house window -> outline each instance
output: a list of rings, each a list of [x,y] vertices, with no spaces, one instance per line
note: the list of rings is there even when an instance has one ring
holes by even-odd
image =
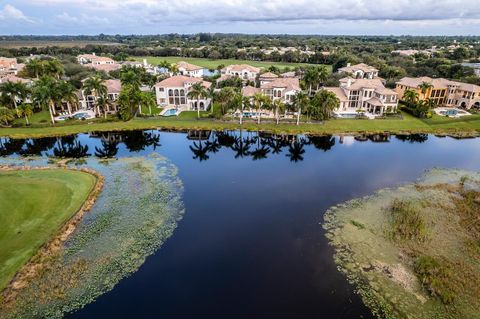
[[[159,92],[164,92],[164,88],[162,87],[160,87],[159,90]]]

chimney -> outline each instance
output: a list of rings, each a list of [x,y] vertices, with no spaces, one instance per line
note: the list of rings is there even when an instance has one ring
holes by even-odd
[[[350,78],[348,78],[347,83],[347,88],[349,88],[350,87],[352,83],[352,79]]]
[[[351,63],[347,63],[347,67],[350,67],[351,65]]]
[[[143,65],[146,66],[147,66],[147,60],[145,59],[143,59]]]
[[[96,53],[94,52],[91,54],[94,56],[96,56]]]

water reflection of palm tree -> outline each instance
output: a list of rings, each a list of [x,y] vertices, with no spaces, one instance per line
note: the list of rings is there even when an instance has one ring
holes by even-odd
[[[44,152],[46,152],[54,147],[56,140],[56,138],[52,137],[46,137],[48,138],[43,138],[31,139],[27,140],[25,144],[25,147],[21,150],[20,155],[25,156],[42,156]]]
[[[221,131],[223,132],[218,132],[215,134],[217,138],[218,142],[222,147],[231,148],[234,144],[236,140],[234,136],[228,131]]]
[[[211,135],[209,135],[213,138],[210,140],[210,139],[205,143],[205,147],[207,147],[210,153],[218,153],[221,148],[222,145],[219,142],[219,138],[217,138],[216,134],[213,134],[213,131]]]
[[[102,143],[102,147],[95,147],[95,156],[102,158],[112,158],[116,156],[118,152],[118,142],[113,140],[104,140],[100,143]]]
[[[21,152],[24,144],[25,143],[25,139],[18,139],[4,138],[0,138],[0,156],[9,156],[14,154],[17,153],[17,154]]]
[[[309,144],[311,144],[316,148],[325,151],[325,152],[331,149],[335,144],[335,138],[330,135],[325,135],[327,136],[308,136]]]
[[[255,138],[257,144],[256,148],[249,154],[251,155],[253,160],[259,160],[267,158],[269,153],[270,153],[270,149],[267,144],[267,142],[262,139],[257,132],[257,136]]]
[[[240,130],[240,136],[235,138],[234,144],[233,144],[231,148],[235,153],[235,158],[241,158],[246,157],[250,155],[250,147],[251,143],[250,139],[246,138],[244,139],[242,136],[242,130]]]
[[[127,149],[131,152],[139,152],[145,150],[145,148],[153,146],[154,151],[157,147],[161,146],[160,141],[160,135],[153,132],[137,131],[133,131],[126,133],[123,141]]]
[[[194,154],[193,159],[198,159],[201,163],[201,161],[205,161],[209,159],[209,157],[208,153],[210,149],[204,145],[203,145],[201,140],[197,141],[199,142],[193,142],[193,147],[191,144],[189,147],[190,149],[193,153]]]
[[[411,143],[422,143],[427,141],[428,139],[428,134],[410,134],[406,135],[397,135],[395,136],[397,139],[402,141],[405,142],[407,141]]]
[[[306,142],[306,140],[302,138],[292,142],[289,146],[288,154],[285,156],[289,157],[291,162],[296,162],[303,161],[304,159],[303,155],[305,152],[304,146]]]
[[[283,148],[288,145],[283,138],[283,136],[279,136],[275,135],[274,136],[268,139],[267,138],[267,142],[272,151],[272,154],[279,154],[281,153]]]
[[[67,158],[81,158],[91,156],[88,152],[88,145],[83,145],[78,141],[76,136],[69,136],[57,138],[57,141],[53,151],[54,156],[58,157]]]

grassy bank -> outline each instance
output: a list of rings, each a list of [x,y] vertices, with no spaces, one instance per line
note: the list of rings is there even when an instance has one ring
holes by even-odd
[[[15,274],[36,252],[44,244],[60,229],[63,224],[75,214],[87,198],[96,181],[96,177],[84,172],[69,170],[51,169],[53,170],[7,171],[0,171],[0,225],[2,225],[0,229],[0,291],[5,287]]]
[[[474,115],[458,119],[435,116],[431,119],[418,119],[404,112],[403,118],[370,120],[340,119],[311,124],[302,123],[298,126],[293,123],[283,123],[279,125],[269,122],[258,125],[252,121],[239,125],[237,121],[227,122],[204,118],[207,114],[202,114],[202,120],[196,120],[196,112],[184,112],[178,117],[165,118],[161,117],[139,118],[126,122],[114,120],[106,121],[99,119],[91,121],[80,121],[61,123],[52,126],[47,123],[34,123],[32,127],[0,128],[0,136],[7,136],[17,138],[38,137],[64,135],[96,131],[113,131],[143,129],[156,129],[183,130],[193,129],[206,130],[233,130],[241,128],[247,130],[258,130],[276,133],[295,134],[347,134],[388,132],[393,133],[425,133],[460,136],[477,136],[480,132],[480,115]],[[36,116],[43,119],[42,115]]]
[[[292,63],[280,62],[258,61],[246,60],[226,59],[222,59],[214,60],[203,58],[172,57],[140,57],[134,59],[142,62],[145,58],[150,64],[157,65],[162,61],[166,61],[170,63],[176,63],[180,61],[185,61],[211,70],[216,69],[220,65],[243,64],[247,64],[256,67],[267,68],[273,65],[281,69],[285,69],[286,67],[293,68],[300,66],[306,66],[312,64],[302,63]]]
[[[394,189],[379,190],[375,195],[351,201],[332,208],[326,213],[324,226],[328,231],[327,236],[335,249],[335,261],[340,269],[355,286],[362,299],[378,318],[444,318],[480,318],[480,262],[480,223],[478,219],[480,208],[478,200],[480,195],[480,175],[474,172],[434,169],[427,173],[422,181]]]

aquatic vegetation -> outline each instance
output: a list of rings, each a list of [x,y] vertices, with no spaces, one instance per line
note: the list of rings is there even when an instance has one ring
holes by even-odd
[[[183,214],[183,205],[181,199],[183,187],[177,173],[177,168],[165,158],[155,154],[147,157],[97,161],[93,159],[66,164],[72,166],[87,166],[101,173],[105,179],[105,187],[93,208],[85,217],[60,251],[52,256],[44,270],[32,279],[28,286],[16,292],[15,298],[9,298],[8,293],[0,303],[0,318],[60,318],[66,313],[82,307],[113,288],[119,281],[137,270],[149,255],[153,254],[172,233]],[[45,165],[47,160],[43,159],[28,161],[28,165]],[[22,164],[17,160],[1,160],[6,164]]]
[[[356,199],[329,209],[325,216],[324,227],[327,231],[327,236],[335,249],[334,259],[340,271],[345,274],[365,303],[378,318],[480,318],[480,173],[452,170],[432,169],[418,183],[406,185],[393,189],[384,189],[371,196],[360,199]]]

